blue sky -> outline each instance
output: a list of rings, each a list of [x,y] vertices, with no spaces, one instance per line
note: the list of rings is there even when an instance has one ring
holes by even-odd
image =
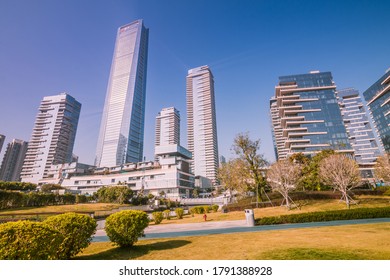
[[[130,0],[124,1],[58,0],[0,0],[0,134],[6,135],[6,144],[14,138],[29,140],[39,104],[43,96],[54,95],[65,91],[83,103],[74,151],[83,163],[93,163],[117,28],[138,19],[143,19],[150,32],[148,66],[144,154],[148,160],[153,160],[155,115],[164,107],[174,106],[181,111],[181,140],[184,147],[187,142],[186,127],[185,80],[188,69],[209,64],[215,78],[215,86],[219,152],[228,159],[234,155],[230,151],[235,134],[248,131],[252,139],[261,139],[261,152],[272,162],[274,158],[269,117],[269,100],[272,95],[279,76],[306,73],[312,70],[331,71],[338,88],[354,87],[362,93],[390,67],[390,44],[388,12],[390,8],[390,1],[299,1],[199,0],[195,1],[177,0]]]

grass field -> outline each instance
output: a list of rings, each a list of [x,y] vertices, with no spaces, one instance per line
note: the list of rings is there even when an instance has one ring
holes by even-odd
[[[132,249],[122,249],[114,246],[109,242],[99,242],[93,243],[80,254],[76,259],[102,259],[107,260],[112,259],[117,260],[126,259],[149,260],[209,260],[213,259],[242,260],[272,259],[277,260],[305,260],[309,259],[322,260],[390,260],[390,223],[338,226],[302,229],[295,229],[249,233],[223,234],[215,235],[145,240],[140,240]]]

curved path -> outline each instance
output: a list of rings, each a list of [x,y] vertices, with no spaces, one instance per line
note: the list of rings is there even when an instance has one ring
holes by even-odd
[[[245,220],[232,221],[210,222],[197,223],[183,224],[163,225],[150,226],[145,229],[145,237],[140,239],[169,238],[187,236],[201,236],[215,234],[240,233],[241,232],[254,232],[274,230],[280,230],[319,227],[333,226],[362,224],[385,223],[390,222],[390,218],[380,218],[376,219],[369,219],[349,220],[322,222],[301,223],[293,224],[267,225],[262,226],[248,227]],[[109,241],[104,230],[98,230],[93,238],[92,242],[96,242]]]

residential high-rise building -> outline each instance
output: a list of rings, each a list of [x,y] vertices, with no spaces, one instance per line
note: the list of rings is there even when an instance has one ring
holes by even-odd
[[[390,152],[390,68],[384,75],[363,93],[363,95],[367,103],[368,108],[373,121],[374,126],[379,137],[379,139],[381,148],[387,152]]]
[[[20,175],[25,157],[27,150],[28,142],[21,140],[17,139],[13,139],[8,145],[1,165],[0,172],[0,180],[5,181],[20,181]]]
[[[72,155],[79,118],[81,108],[81,104],[68,94],[64,93],[58,95],[44,97],[40,105],[31,137],[22,169],[21,176],[23,182],[39,183],[37,182],[46,176],[51,165],[56,164],[69,163],[72,159]]]
[[[168,108],[163,108],[158,114],[156,118],[155,141],[155,146],[176,144],[180,145],[180,114],[178,110],[173,107]]]
[[[380,154],[380,153],[372,128],[365,111],[363,103],[358,91],[352,88],[347,88],[349,89],[337,90],[336,94],[338,98],[341,112],[350,142],[354,152],[356,162],[358,163],[363,177],[368,178],[372,178],[376,159]]]
[[[143,150],[146,86],[148,46],[148,29],[144,27],[142,20],[137,20],[118,29],[106,96],[96,153],[95,165],[99,167],[109,167],[131,162],[142,162]]]
[[[0,152],[1,154],[2,147],[4,143],[5,139],[5,136],[0,134]]]
[[[273,129],[274,144],[276,145],[277,159],[283,159],[295,153],[302,153],[306,155],[313,155],[324,149],[332,149],[347,153],[353,153],[343,121],[337,99],[335,93],[336,87],[330,72],[325,72],[313,71],[308,74],[285,76],[279,77],[279,82],[275,89],[275,96],[271,98],[270,105],[271,114]]]
[[[215,184],[217,183],[218,155],[217,129],[214,90],[214,83],[213,76],[208,66],[202,66],[188,71],[186,88],[187,90],[187,115],[188,137],[188,148],[193,156],[192,170],[195,176],[200,176],[208,178]]]

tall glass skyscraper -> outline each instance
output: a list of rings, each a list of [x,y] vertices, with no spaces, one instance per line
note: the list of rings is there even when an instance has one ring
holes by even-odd
[[[380,153],[372,128],[367,116],[363,103],[358,91],[352,88],[340,90],[336,92],[341,110],[342,115],[349,139],[354,152],[356,162],[358,163],[363,177],[368,178],[372,178],[376,159],[380,154]]]
[[[64,93],[57,95],[44,97],[39,108],[30,142],[29,142],[27,151],[22,169],[21,176],[23,182],[39,183],[37,182],[46,176],[51,165],[67,163],[72,162],[73,150],[78,123],[81,108],[81,104],[68,94]]]
[[[213,76],[208,66],[202,66],[188,71],[186,88],[187,92],[187,115],[188,137],[188,148],[193,156],[192,170],[195,176],[202,176],[208,178],[216,185],[217,180],[218,158],[218,152],[217,129],[214,90],[214,83]]]
[[[363,93],[363,95],[367,103],[374,125],[379,137],[381,147],[387,152],[390,152],[390,70],[388,70],[382,77]]]
[[[137,20],[118,29],[108,85],[98,141],[95,161],[95,165],[99,167],[108,167],[115,166],[130,162],[141,162],[143,155],[144,121],[145,117],[146,78],[147,70],[148,40],[148,29],[144,27],[142,20]]]
[[[5,136],[0,134],[0,153],[1,151],[5,140]]]
[[[335,93],[336,86],[330,72],[325,72],[313,71],[308,74],[285,76],[279,77],[279,82],[275,89],[275,96],[271,98],[270,106],[273,130],[274,143],[278,159],[283,159],[295,153],[302,153],[308,155],[313,155],[324,149],[333,149],[348,153],[353,153],[343,121],[337,99]]]

